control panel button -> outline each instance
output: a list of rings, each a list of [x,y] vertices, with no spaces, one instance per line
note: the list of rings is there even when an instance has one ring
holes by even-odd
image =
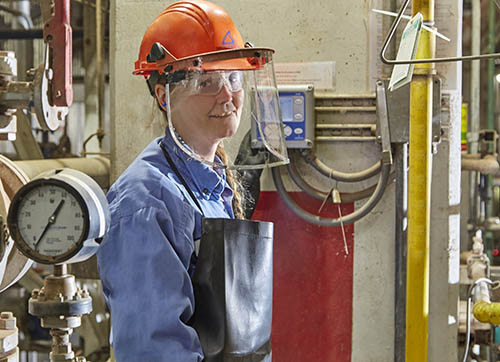
[[[289,126],[285,126],[284,131],[285,136],[287,137],[291,135],[292,133],[292,128]]]
[[[300,105],[303,104],[303,99],[300,97],[296,97],[294,100],[294,102],[296,105]]]
[[[294,115],[294,119],[298,121],[303,120],[303,114],[299,113],[297,113]]]
[[[299,135],[303,134],[304,130],[301,128],[295,128],[294,131],[295,134]]]

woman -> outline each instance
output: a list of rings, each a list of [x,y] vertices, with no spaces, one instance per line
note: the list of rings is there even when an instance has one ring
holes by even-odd
[[[111,216],[111,227],[98,252],[99,269],[107,302],[112,312],[112,343],[118,361],[219,361],[243,357],[250,361],[270,360],[270,337],[272,281],[272,225],[233,219],[242,217],[241,199],[237,181],[230,168],[237,168],[223,150],[221,140],[235,135],[245,110],[250,120],[255,123],[256,137],[269,151],[275,164],[282,164],[287,161],[279,119],[261,119],[264,110],[251,111],[251,95],[258,98],[259,88],[277,95],[272,66],[272,50],[246,48],[230,17],[218,6],[203,0],[177,2],[164,10],[147,30],[142,42],[134,74],[146,76],[150,91],[168,122],[165,136],[152,141],[113,185],[108,194]],[[236,315],[228,310],[242,307]],[[279,103],[275,97],[275,115]],[[233,291],[228,285],[238,286]],[[256,280],[266,281],[259,285]]]

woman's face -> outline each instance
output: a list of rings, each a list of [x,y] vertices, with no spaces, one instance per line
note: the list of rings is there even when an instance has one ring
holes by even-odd
[[[244,92],[240,83],[236,84],[233,78],[236,72],[216,72],[207,77],[201,76],[187,88],[181,85],[174,87],[170,97],[172,121],[179,135],[189,144],[200,142],[206,145],[217,144],[223,139],[234,135],[239,126],[244,98]]]

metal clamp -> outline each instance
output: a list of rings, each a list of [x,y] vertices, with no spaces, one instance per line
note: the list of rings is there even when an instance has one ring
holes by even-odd
[[[382,160],[384,164],[392,164],[393,162],[390,139],[390,130],[389,125],[387,104],[385,87],[382,81],[377,81],[376,86],[376,99],[377,105],[376,109],[377,115],[377,133],[379,133],[382,145]]]

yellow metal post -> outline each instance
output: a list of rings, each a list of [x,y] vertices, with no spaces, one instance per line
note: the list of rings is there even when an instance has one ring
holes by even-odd
[[[409,156],[408,247],[406,337],[406,362],[422,362],[427,361],[428,341],[429,283],[429,265],[430,205],[431,178],[432,166],[432,118],[433,64],[416,64],[410,88],[410,129]],[[433,33],[422,31],[417,51],[417,58],[433,58],[435,54],[435,39]],[[412,0],[412,10],[413,16],[419,12],[423,15],[424,22],[432,22],[434,18],[434,0]]]

